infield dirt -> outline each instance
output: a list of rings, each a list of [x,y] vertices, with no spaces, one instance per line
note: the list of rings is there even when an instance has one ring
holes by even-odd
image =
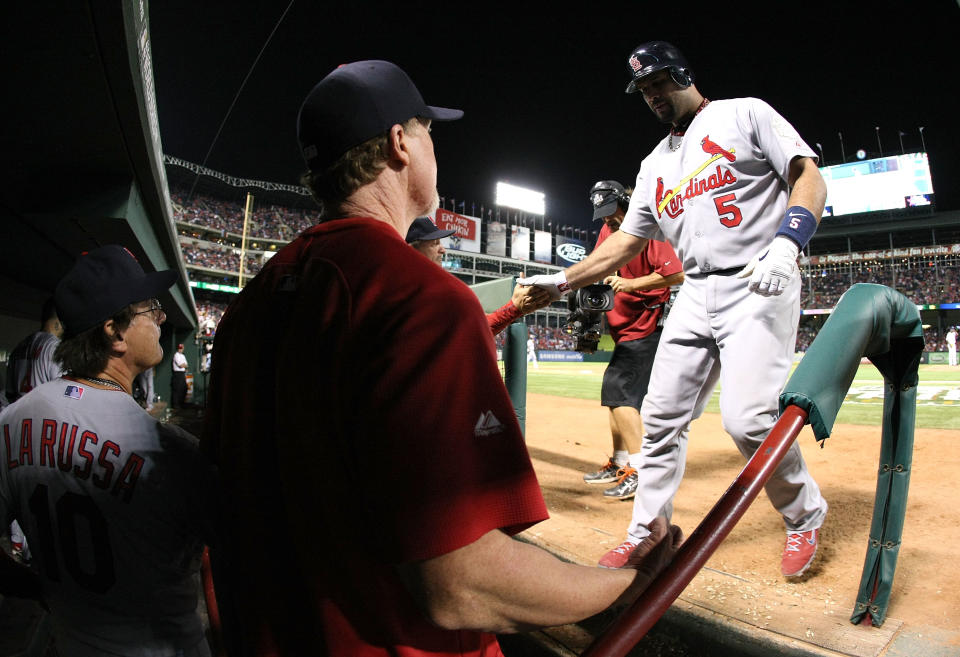
[[[960,655],[960,505],[960,431],[917,429],[905,527],[886,623],[882,628],[854,627],[849,621],[856,599],[868,538],[879,463],[880,427],[837,425],[822,450],[807,425],[798,439],[806,461],[829,504],[816,561],[806,576],[789,582],[778,573],[785,536],[782,520],[762,493],[677,602],[696,605],[749,625],[851,655],[880,655],[896,632],[939,632]],[[527,396],[526,441],[552,518],[524,532],[525,537],[581,563],[593,563],[623,540],[633,503],[602,498],[603,486],[583,484],[582,475],[604,464],[611,450],[607,411],[594,401],[531,394]],[[685,477],[674,502],[674,522],[689,534],[733,481],[745,463],[722,427],[719,414],[704,414],[691,428]]]

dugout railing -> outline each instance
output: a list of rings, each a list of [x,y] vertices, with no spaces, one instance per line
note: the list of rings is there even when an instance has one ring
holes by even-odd
[[[583,653],[583,657],[623,657],[632,649],[678,597],[747,510],[803,428],[809,422],[817,441],[824,442],[830,435],[840,407],[863,356],[871,360],[884,377],[885,392],[880,455],[875,500],[864,565],[851,623],[880,625],[884,622],[901,544],[911,469],[919,362],[923,346],[921,319],[915,304],[898,292],[881,285],[857,284],[848,290],[780,395],[781,418],[730,487],[684,543],[669,566],[661,572],[639,598]]]

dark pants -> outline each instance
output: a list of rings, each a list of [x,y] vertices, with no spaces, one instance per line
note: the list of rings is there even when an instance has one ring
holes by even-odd
[[[633,407],[639,412],[647,390],[653,363],[659,343],[662,328],[658,327],[652,334],[643,338],[617,343],[609,364],[604,373],[601,391],[601,405],[613,408],[627,406]]]
[[[174,371],[173,373],[171,385],[172,385],[172,393],[171,406],[174,408],[182,407],[185,403],[187,388],[185,372],[180,372]]]

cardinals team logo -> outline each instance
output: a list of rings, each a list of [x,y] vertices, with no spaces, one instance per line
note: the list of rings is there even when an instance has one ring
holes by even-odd
[[[682,197],[676,194],[675,190],[670,190],[668,199],[664,183],[662,177],[658,177],[655,195],[655,199],[658,210],[658,214],[664,212],[672,219],[676,219],[683,210]]]
[[[683,201],[713,190],[736,183],[737,179],[732,171],[718,164],[715,171],[705,178],[698,178],[707,168],[722,159],[732,163],[736,161],[735,148],[726,149],[710,139],[706,134],[700,143],[703,152],[711,157],[686,176],[673,188],[667,189],[662,178],[658,176],[655,197],[658,216],[665,212],[671,218],[677,218],[683,210]]]
[[[628,62],[631,67],[635,73],[643,69],[644,65],[636,56],[637,55],[633,55],[629,58]]]
[[[704,152],[713,156],[719,155],[731,162],[736,162],[736,157],[732,151],[727,150],[710,140],[709,135],[705,135],[701,142],[701,146]]]

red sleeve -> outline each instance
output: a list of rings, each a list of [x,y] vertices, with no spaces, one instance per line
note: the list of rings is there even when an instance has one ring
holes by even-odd
[[[499,309],[486,315],[488,324],[493,335],[497,335],[503,331],[507,326],[521,316],[520,311],[511,300]]]

